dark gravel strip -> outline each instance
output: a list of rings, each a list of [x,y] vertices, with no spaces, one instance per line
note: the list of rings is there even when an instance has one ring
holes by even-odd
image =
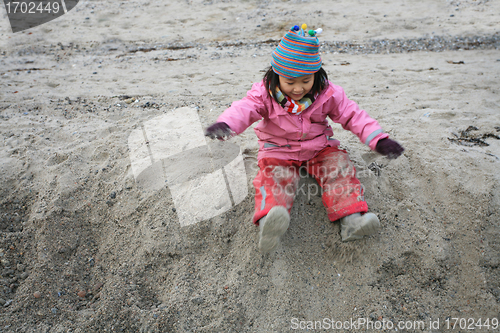
[[[71,43],[67,45],[32,45],[28,47],[23,46],[19,49],[8,52],[0,50],[0,56],[8,57],[12,53],[21,56],[43,54],[57,54],[61,57],[69,51],[103,55],[113,52],[117,52],[116,57],[122,57],[128,54],[165,50],[173,52],[183,52],[188,49],[197,50],[206,50],[214,48],[220,51],[228,50],[272,48],[278,45],[280,39],[269,39],[257,41],[239,40],[223,42],[195,43],[196,42],[180,43],[158,44],[154,42],[139,46],[134,43],[112,40],[104,42],[91,42],[78,45]],[[500,31],[491,35],[475,36],[466,37],[462,36],[445,37],[439,36],[404,39],[389,39],[368,41],[359,43],[355,41],[321,41],[321,52],[332,52],[352,54],[373,54],[404,53],[421,51],[434,52],[465,50],[477,50],[500,49]],[[182,60],[173,57],[171,60]]]

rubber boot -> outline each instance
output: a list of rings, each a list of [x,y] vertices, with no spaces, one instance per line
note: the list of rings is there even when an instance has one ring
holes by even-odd
[[[290,217],[288,211],[285,207],[281,206],[274,206],[265,217],[261,219],[259,223],[260,229],[259,250],[263,253],[267,253],[275,249],[279,243],[279,239],[286,231],[289,225]]]
[[[342,241],[350,241],[357,240],[362,238],[373,234],[377,232],[381,229],[381,225],[378,218],[375,214],[371,213],[367,213],[363,215],[360,213],[356,213],[351,215],[344,217],[340,219],[341,225],[341,233]]]

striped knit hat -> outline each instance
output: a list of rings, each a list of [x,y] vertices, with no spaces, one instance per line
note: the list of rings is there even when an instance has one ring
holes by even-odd
[[[316,34],[322,33],[322,29],[310,30],[306,33],[307,25],[303,24],[301,29],[296,25],[287,32],[281,40],[278,46],[272,55],[271,65],[275,73],[286,78],[294,78],[315,73],[321,68],[322,62],[319,53],[319,42]]]

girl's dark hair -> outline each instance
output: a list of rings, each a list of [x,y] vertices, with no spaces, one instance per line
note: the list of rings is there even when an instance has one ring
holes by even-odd
[[[264,76],[264,82],[267,89],[269,95],[279,103],[279,102],[275,96],[269,92],[275,92],[277,87],[279,87],[279,75],[274,72],[271,65],[267,70],[266,74]],[[318,94],[328,86],[328,79],[326,71],[321,67],[314,75],[314,82],[311,91],[312,94]]]

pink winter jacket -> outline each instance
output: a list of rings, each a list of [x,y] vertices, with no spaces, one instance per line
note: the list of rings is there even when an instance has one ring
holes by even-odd
[[[252,88],[243,99],[236,101],[218,117],[217,122],[225,122],[237,134],[241,133],[256,121],[263,119],[254,129],[259,141],[259,148],[258,158],[271,157],[280,159],[304,161],[312,158],[320,151],[326,147],[339,145],[339,141],[332,138],[333,131],[326,118],[328,116],[336,123],[340,123],[344,129],[349,130],[360,138],[360,140],[374,150],[378,140],[388,137],[388,134],[384,133],[377,121],[373,119],[353,101],[349,100],[341,87],[331,83],[321,92],[312,105],[298,115],[289,113],[267,93],[264,82],[253,83]]]

